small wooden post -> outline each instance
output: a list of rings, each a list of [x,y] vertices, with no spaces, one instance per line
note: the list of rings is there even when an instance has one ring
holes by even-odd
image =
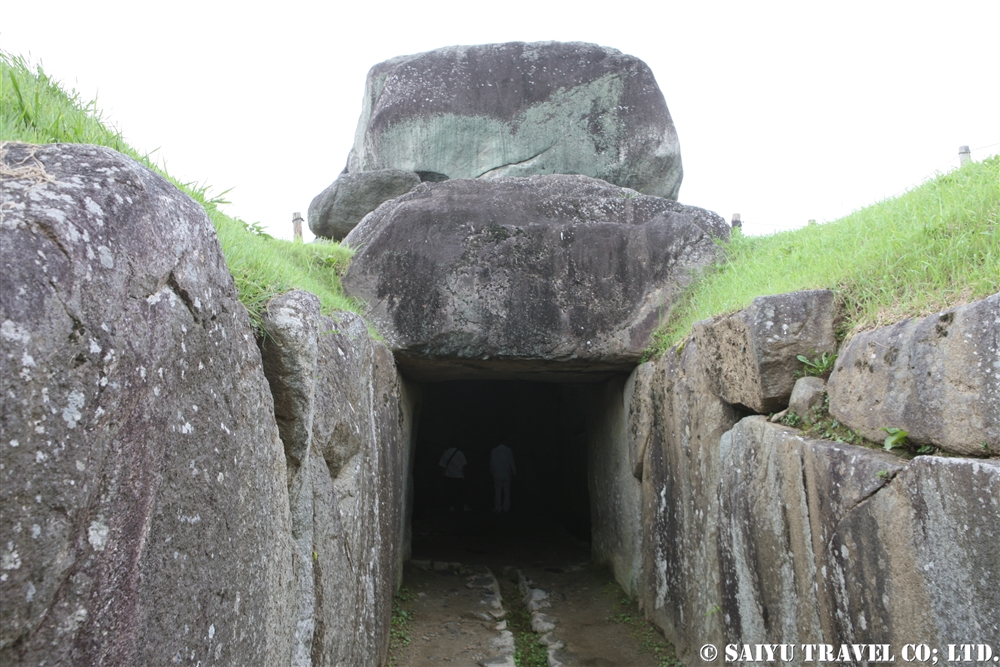
[[[295,240],[301,241],[303,238],[303,231],[302,227],[303,219],[300,212],[294,212],[292,221],[293,227],[293,235]]]
[[[742,229],[741,213],[735,213],[732,215],[731,226],[734,229]]]
[[[960,168],[963,167],[971,161],[971,152],[969,146],[965,145],[959,147],[959,154]]]

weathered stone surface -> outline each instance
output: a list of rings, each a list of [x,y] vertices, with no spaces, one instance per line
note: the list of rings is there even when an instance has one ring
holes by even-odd
[[[1000,529],[1000,461],[919,457],[910,462],[882,451],[803,437],[797,430],[767,422],[764,416],[747,417],[722,434],[739,417],[732,406],[713,395],[698,359],[697,341],[689,341],[680,354],[672,351],[654,365],[648,389],[633,389],[629,405],[630,432],[644,438],[650,420],[645,411],[655,411],[643,469],[643,578],[638,597],[647,616],[663,629],[687,664],[705,664],[696,653],[702,644],[815,643],[888,643],[897,648],[916,636],[933,646],[966,641],[1000,642],[1000,599],[993,584],[1000,572],[1000,562],[995,547]],[[983,639],[954,639],[968,635]]]
[[[531,628],[534,633],[539,634],[543,634],[555,629],[558,620],[541,612],[536,611],[531,613]]]
[[[348,312],[322,317],[317,296],[297,290],[272,299],[263,321],[268,334],[262,348],[264,367],[275,398],[275,414],[285,446],[293,535],[295,542],[297,617],[292,664],[298,666],[345,664],[383,664],[386,655],[392,598],[399,581],[402,559],[408,556],[406,525],[412,415],[389,351],[371,339],[362,319]]]
[[[628,436],[625,407],[627,399],[633,392],[635,382],[634,377],[621,375],[606,382],[590,391],[586,411],[587,462],[589,494],[591,509],[591,556],[595,563],[608,565],[617,580],[627,594],[635,598],[638,593],[642,564],[641,484],[633,474],[637,465],[635,444]]]
[[[682,176],[679,142],[667,106],[647,64],[611,48],[582,43],[515,43],[452,47],[392,59],[374,66],[368,74],[362,112],[347,168],[350,173],[390,168],[419,172],[424,180],[448,178],[492,178],[557,173],[590,175],[649,195],[676,199]]]
[[[657,425],[655,417],[655,408],[652,404],[653,396],[653,382],[656,377],[656,363],[644,363],[637,367],[630,376],[626,387],[624,401],[625,408],[628,412],[627,419],[629,457],[633,464],[633,476],[641,482],[643,477],[643,469],[646,452],[655,437]]]
[[[287,665],[291,632],[291,542],[283,459],[271,399],[245,309],[240,305],[213,229],[202,208],[157,175],[112,150],[93,146],[4,144],[0,236],[0,312],[2,407],[0,428],[0,660],[5,665],[164,665],[168,664]]]
[[[843,520],[861,503],[878,492],[904,467],[904,460],[882,451],[801,437],[795,429],[768,423],[763,415],[744,419],[720,439],[721,461],[719,487],[719,564],[722,576],[720,615],[724,621],[726,643],[833,643],[835,605],[824,568],[829,543]],[[877,551],[876,542],[866,547]],[[844,637],[847,642],[861,641]]]
[[[648,394],[635,391],[629,408],[629,432],[642,436],[650,418],[655,426],[645,447],[642,475],[642,534],[643,584],[638,587],[640,603],[646,615],[659,625],[681,654],[686,664],[695,664],[698,649],[703,643],[723,643],[723,619],[718,609],[722,600],[718,562],[719,539],[718,482],[723,473],[720,460],[719,438],[740,419],[736,410],[712,393],[699,360],[700,351],[695,341],[689,341],[679,353],[674,347],[653,365]]]
[[[962,454],[984,454],[984,444],[995,454],[1000,452],[1000,293],[989,298],[922,319],[904,321],[895,325],[857,334],[843,347],[829,382],[830,411],[840,421],[871,439],[879,441],[885,437],[884,427],[903,428],[912,443],[935,445],[947,451]]]
[[[718,379],[709,373],[696,335],[682,348],[636,370],[626,391],[630,451],[642,452],[642,571],[638,594],[644,613],[662,629],[686,664],[705,664],[696,651],[704,644],[819,643],[890,643],[895,649],[908,642],[925,641],[934,646],[965,642],[999,643],[1000,601],[993,583],[1000,575],[1000,563],[995,546],[1000,529],[1000,461],[918,457],[911,462],[882,451],[803,437],[799,431],[770,423],[762,415],[740,419],[738,407],[717,396]],[[620,466],[631,455],[619,447]]]
[[[536,370],[547,363],[560,370],[631,371],[647,346],[652,331],[690,277],[690,271],[715,261],[717,251],[711,236],[725,237],[729,231],[723,219],[712,213],[660,198],[643,196],[588,177],[559,175],[491,181],[457,180],[423,185],[371,213],[345,240],[359,249],[343,282],[347,293],[367,300],[371,316],[409,377],[418,373],[420,359],[459,362],[465,371],[488,365],[492,372],[528,359]]]
[[[1000,461],[918,456],[882,490],[848,514],[835,531],[824,561],[836,603],[836,635],[832,641],[875,642],[901,646],[914,636],[933,647],[970,642],[991,645],[995,654],[1000,643],[1000,589],[997,585],[1000,566]]]
[[[696,323],[691,334],[699,344],[705,369],[714,392],[729,403],[742,405],[758,413],[777,411],[786,405],[795,381],[795,374],[803,365],[796,357],[801,354],[811,359],[821,352],[836,352],[837,346],[834,332],[835,296],[830,290],[811,290],[755,298],[748,308],[734,314]]]
[[[807,422],[812,422],[815,410],[822,408],[825,396],[826,381],[818,377],[802,377],[795,381],[789,400],[789,410],[793,411]]]
[[[343,173],[326,189],[314,198],[308,209],[308,222],[311,231],[317,236],[341,240],[368,214],[384,202],[404,194],[420,183],[420,178],[416,173],[397,169],[384,169],[355,173]]]

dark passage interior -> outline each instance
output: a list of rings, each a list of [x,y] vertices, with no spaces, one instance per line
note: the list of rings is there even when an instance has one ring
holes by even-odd
[[[414,465],[414,554],[420,552],[418,525],[445,519],[450,514],[443,489],[442,468],[438,465],[445,450],[454,446],[461,450],[468,461],[465,471],[465,498],[469,508],[453,520],[470,527],[501,521],[506,522],[506,534],[515,539],[524,538],[540,525],[567,532],[578,540],[589,541],[591,515],[587,472],[588,450],[587,418],[588,400],[599,385],[535,382],[511,380],[458,380],[420,383],[421,403],[419,410]],[[502,443],[512,447],[516,468],[511,490],[512,504],[509,515],[493,516],[494,485],[489,466],[491,449]]]

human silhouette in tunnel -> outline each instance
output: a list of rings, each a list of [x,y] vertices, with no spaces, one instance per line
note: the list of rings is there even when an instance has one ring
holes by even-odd
[[[509,512],[511,503],[510,493],[511,489],[511,480],[516,471],[513,455],[511,448],[504,444],[500,444],[491,451],[490,464],[490,470],[494,480],[494,512]]]
[[[462,451],[455,447],[450,447],[443,452],[439,465],[443,470],[443,478],[445,499],[451,511],[464,509],[468,511],[469,507],[465,502],[464,477],[464,471],[467,461]]]

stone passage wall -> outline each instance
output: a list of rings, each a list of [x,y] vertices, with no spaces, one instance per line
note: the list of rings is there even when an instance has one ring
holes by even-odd
[[[404,510],[410,462],[412,411],[389,351],[370,337],[363,319],[350,313],[339,313],[334,318],[321,316],[319,299],[308,292],[294,291],[272,299],[263,322],[267,333],[262,349],[265,371],[275,398],[275,412],[286,454],[293,537],[295,542],[296,622],[292,664],[296,666],[355,664],[382,664],[386,658],[392,597],[401,573],[401,560],[408,555],[403,545],[409,518]]]
[[[634,598],[638,593],[641,565],[641,516],[635,509],[639,504],[640,485],[634,474],[637,459],[634,440],[627,437],[625,408],[639,383],[633,373],[632,377],[620,376],[592,388],[585,400],[588,484],[591,509],[591,530],[592,558],[596,563],[608,565],[614,571],[624,590]]]
[[[112,150],[90,146],[5,144],[0,255],[0,382],[3,392],[0,435],[0,663],[6,665],[164,665],[168,664],[277,665],[287,663],[292,631],[292,544],[282,450],[274,420],[272,401],[245,309],[240,305],[213,229],[203,209],[160,177]]]
[[[0,433],[0,659],[2,665],[381,665],[386,659],[392,599],[408,549],[406,505],[414,394],[399,380],[390,351],[371,339],[362,320],[350,314],[322,318],[316,297],[302,292],[287,294],[269,305],[263,359],[204,209],[147,169],[109,149],[76,145],[36,146],[4,144],[0,233],[0,383],[3,392]]]
[[[605,557],[606,545],[595,525],[595,552],[612,563],[619,582],[628,589],[637,567],[641,575],[637,594],[646,614],[674,641],[687,664],[702,664],[697,651],[705,643],[887,643],[899,651],[905,643],[922,642],[935,647],[970,642],[1000,645],[1000,564],[1000,440],[994,428],[1000,377],[997,349],[1000,295],[938,315],[854,337],[842,350],[830,382],[830,410],[850,427],[864,430],[867,423],[904,428],[945,451],[989,457],[923,456],[908,460],[880,450],[803,437],[801,431],[746,413],[753,405],[779,409],[788,404],[794,380],[784,358],[819,350],[832,332],[833,313],[828,292],[807,292],[760,299],[744,313],[698,324],[688,344],[636,369],[629,381],[627,446],[616,446],[619,467],[636,461],[642,500],[630,510],[640,517],[641,563],[631,563],[633,537],[623,539],[616,555]],[[956,410],[927,413],[950,394]]]

